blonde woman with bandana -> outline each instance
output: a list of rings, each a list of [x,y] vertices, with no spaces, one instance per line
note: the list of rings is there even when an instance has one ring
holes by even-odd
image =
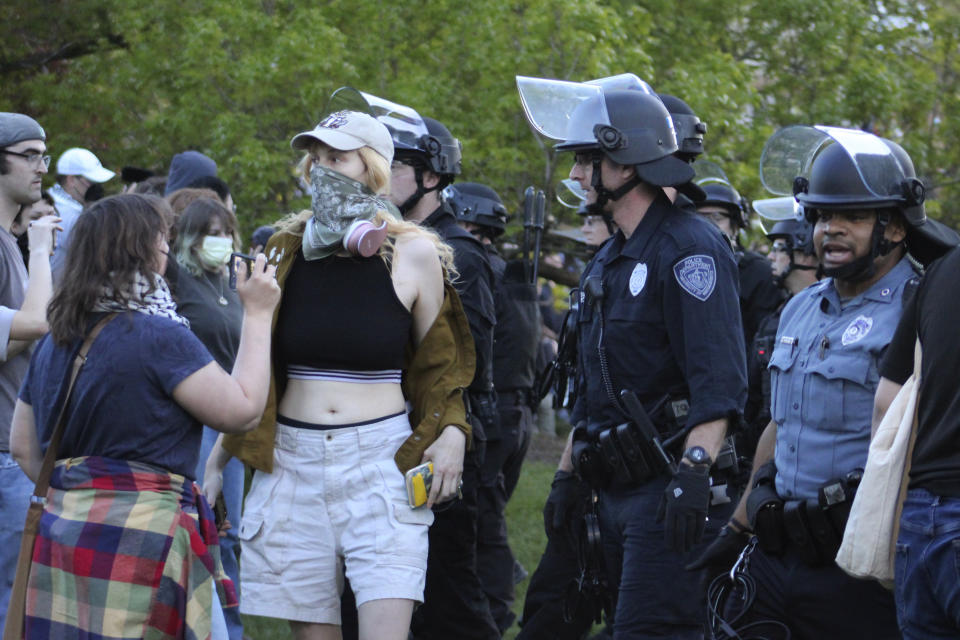
[[[368,114],[343,110],[328,116],[313,130],[294,136],[291,146],[305,152],[299,168],[312,193],[312,209],[284,220],[264,251],[275,264],[283,296],[274,320],[273,372],[268,406],[257,429],[243,436],[222,439],[209,459],[204,492],[214,496],[219,489],[220,469],[233,454],[256,469],[241,521],[243,613],[288,619],[297,640],[340,639],[340,596],[345,575],[357,598],[360,639],[405,640],[415,603],[422,602],[432,505],[456,497],[469,433],[460,392],[471,382],[475,365],[470,332],[460,303],[449,281],[453,274],[451,250],[433,233],[403,220],[387,198],[394,144],[386,127]],[[407,503],[403,473],[427,460],[433,463],[434,476],[427,506],[413,510]]]

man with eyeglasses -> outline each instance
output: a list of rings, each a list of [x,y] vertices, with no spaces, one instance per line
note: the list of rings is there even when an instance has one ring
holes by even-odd
[[[17,564],[19,545],[33,484],[21,470],[9,452],[10,424],[18,391],[29,364],[33,341],[47,332],[46,311],[52,292],[49,256],[53,247],[54,231],[60,218],[48,216],[29,222],[30,272],[29,285],[21,251],[9,229],[21,211],[41,199],[42,176],[46,173],[50,158],[46,155],[45,132],[35,120],[23,114],[0,112],[0,540],[4,541],[0,547],[0,623],[5,618]]]
[[[115,173],[103,167],[100,161],[92,152],[83,148],[72,148],[63,152],[56,163],[57,182],[49,191],[59,214],[63,220],[61,224],[62,230],[52,260],[53,270],[55,275],[61,270],[66,253],[70,231],[86,204],[103,196],[101,184],[113,178]]]

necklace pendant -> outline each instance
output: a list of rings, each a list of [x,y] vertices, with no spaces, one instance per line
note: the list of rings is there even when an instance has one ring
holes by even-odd
[[[228,306],[228,301],[226,298],[221,295],[218,300],[218,303],[222,306]]]

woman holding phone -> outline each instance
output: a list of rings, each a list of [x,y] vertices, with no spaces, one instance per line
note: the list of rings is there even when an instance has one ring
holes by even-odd
[[[176,309],[163,277],[168,257],[165,201],[158,197],[127,194],[98,200],[81,215],[72,231],[62,281],[48,308],[50,333],[37,344],[12,417],[11,453],[31,480],[37,481],[44,450],[50,441],[78,349],[94,325],[111,316],[91,346],[66,405],[63,432],[33,555],[26,601],[25,637],[210,637],[215,580],[228,604],[235,604],[229,580],[224,580],[209,506],[193,482],[204,423],[221,432],[238,432],[254,428],[266,402],[269,376],[270,321],[280,296],[271,267],[260,255],[249,278],[244,274],[238,293],[244,308],[240,344],[233,373],[227,373],[212,357]]]
[[[274,320],[273,373],[268,406],[257,430],[242,437],[230,437],[210,455],[204,491],[213,496],[219,488],[219,471],[232,452],[256,469],[241,523],[243,613],[289,619],[297,640],[340,638],[340,595],[345,574],[356,596],[360,638],[405,640],[415,602],[422,602],[427,559],[427,530],[433,519],[430,505],[456,496],[468,433],[461,393],[473,377],[474,357],[467,321],[451,285],[452,252],[435,234],[403,219],[384,196],[389,190],[393,143],[387,127],[363,112],[343,111],[328,115],[316,128],[293,137],[292,147],[305,152],[299,168],[312,193],[312,209],[284,220],[264,251],[276,263],[283,297]],[[428,460],[433,463],[433,481],[426,508],[412,509],[407,500],[403,472]]]

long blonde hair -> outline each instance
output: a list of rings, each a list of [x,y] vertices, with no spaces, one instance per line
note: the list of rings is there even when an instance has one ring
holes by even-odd
[[[435,246],[445,277],[449,280],[454,280],[458,275],[454,265],[452,248],[442,240],[436,232],[409,221],[396,219],[384,210],[379,210],[372,221],[376,226],[386,221],[388,236],[379,253],[389,267],[391,266],[397,238],[401,236],[417,236],[428,238]],[[389,164],[383,156],[369,147],[364,146],[356,150],[365,166],[366,171],[361,181],[376,194],[386,196],[390,191],[391,173]],[[307,209],[300,212],[287,215],[275,224],[277,232],[285,232],[302,237],[307,222],[313,215],[312,210]],[[314,141],[309,147],[297,166],[298,171],[305,181],[310,182],[310,170],[314,162],[312,152],[325,143]]]

